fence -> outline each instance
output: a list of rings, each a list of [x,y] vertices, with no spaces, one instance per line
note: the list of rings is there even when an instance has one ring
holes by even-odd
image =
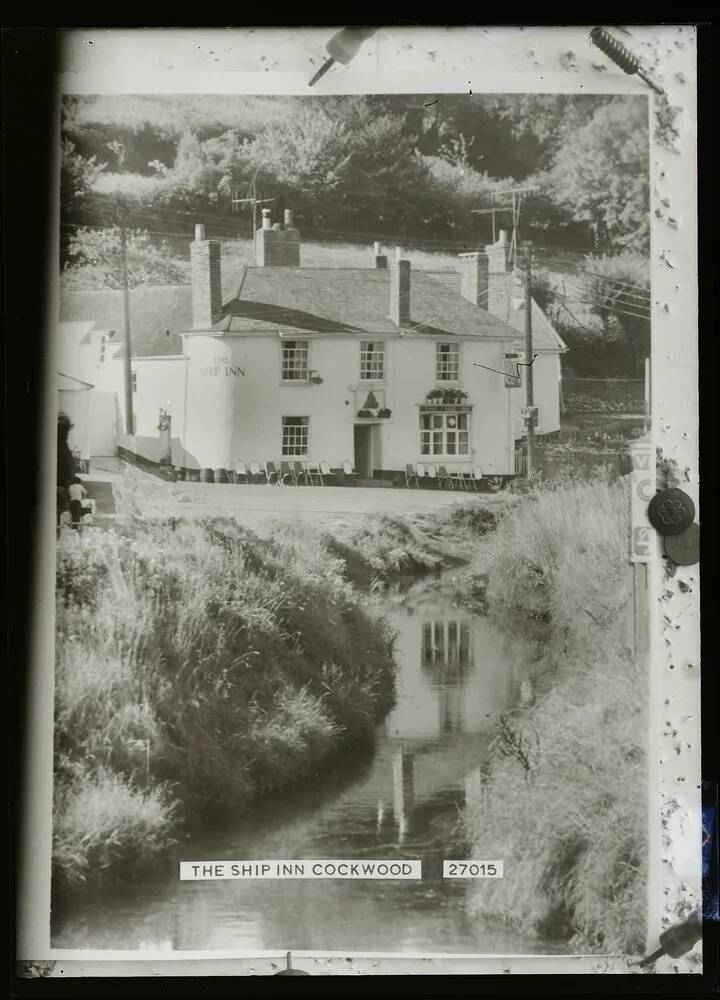
[[[562,377],[562,397],[564,414],[569,415],[584,413],[622,413],[641,415],[646,412],[646,392],[644,379],[610,379],[606,378],[592,379]]]
[[[616,478],[629,472],[629,457],[625,448],[610,448],[606,449],[578,446],[552,441],[537,441],[535,449],[534,471],[546,480],[555,480],[570,477],[591,478],[596,475],[601,474]],[[527,478],[527,454],[525,442],[516,445],[515,456],[515,476],[522,478]]]

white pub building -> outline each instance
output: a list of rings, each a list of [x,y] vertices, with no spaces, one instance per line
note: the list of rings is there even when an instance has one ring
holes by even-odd
[[[239,462],[326,462],[335,470],[348,460],[362,478],[393,478],[409,464],[433,462],[451,471],[479,466],[485,476],[503,476],[515,473],[515,442],[523,433],[524,388],[511,388],[504,374],[524,359],[525,302],[515,275],[508,270],[506,236],[483,252],[460,255],[457,271],[419,271],[398,250],[393,261],[381,254],[378,243],[367,267],[303,267],[301,239],[288,210],[283,225],[273,224],[266,208],[257,238],[256,266],[243,266],[229,288],[221,282],[221,243],[207,238],[199,224],[191,248],[191,286],[141,286],[130,291],[133,435],[126,435],[121,293],[114,291],[68,293],[61,302],[61,332],[65,337],[93,322],[93,334],[64,355],[102,350],[102,360],[79,364],[87,391],[112,395],[112,414],[103,404],[103,434],[93,433],[107,451],[121,449],[152,462],[169,462],[194,477],[202,470],[234,470]],[[559,430],[560,355],[565,346],[533,301],[534,379],[539,435]]]

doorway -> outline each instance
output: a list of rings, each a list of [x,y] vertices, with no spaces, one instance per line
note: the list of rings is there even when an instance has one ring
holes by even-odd
[[[372,425],[354,425],[354,467],[359,478],[372,478]]]

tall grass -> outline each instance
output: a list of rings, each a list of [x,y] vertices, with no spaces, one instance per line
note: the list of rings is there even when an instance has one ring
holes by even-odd
[[[527,933],[566,939],[578,950],[631,953],[642,950],[644,935],[646,804],[646,677],[631,651],[632,576],[628,560],[628,500],[625,483],[595,482],[538,490],[503,514],[496,532],[486,537],[476,571],[489,574],[489,613],[505,628],[538,640],[535,699],[504,716],[492,748],[487,780],[479,797],[468,804],[467,821],[474,857],[505,859],[505,879],[484,883],[472,898],[473,912],[512,923]]]
[[[366,607],[342,576],[343,566],[315,534],[280,532],[267,543],[228,520],[180,525],[173,534],[164,526],[136,525],[131,533],[91,531],[59,541],[57,596],[55,871],[60,883],[75,884],[100,874],[110,877],[129,857],[136,869],[166,849],[182,818],[200,820],[219,811],[246,806],[254,796],[270,793],[307,776],[338,750],[372,743],[376,723],[389,709],[393,696],[392,639],[382,619]]]

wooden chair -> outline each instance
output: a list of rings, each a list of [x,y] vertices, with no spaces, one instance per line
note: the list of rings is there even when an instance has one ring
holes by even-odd
[[[247,466],[245,462],[237,462],[235,468],[235,483],[237,484],[242,482],[246,484],[249,480],[249,474]]]
[[[415,468],[415,476],[416,488],[419,488],[420,484],[420,480],[426,478],[426,471],[424,463],[416,463]]]
[[[308,462],[304,464],[304,477],[307,485],[322,485],[321,477],[318,465]]]
[[[451,489],[454,488],[450,475],[448,474],[446,466],[442,465],[438,469],[438,483],[441,488],[443,488],[447,485],[449,485]]]
[[[438,472],[436,466],[433,464],[428,464],[426,467],[426,474],[427,478],[433,482],[437,488],[438,482]]]
[[[478,466],[474,466],[472,470],[468,475],[468,489],[471,483],[473,488],[477,492],[479,483],[483,478],[483,474],[481,468]]]
[[[333,474],[329,463],[323,461],[318,464],[318,472],[321,485],[325,485],[324,479],[328,478],[332,478]]]
[[[284,485],[274,462],[270,461],[266,461],[265,468],[266,481],[267,485],[274,485],[279,486]]]
[[[291,485],[296,486],[297,484],[294,467],[289,462],[285,461],[280,463],[280,479],[284,484],[288,479]]]
[[[350,461],[344,461],[342,464],[342,471],[346,479],[353,479],[357,480],[357,474],[352,465]]]
[[[466,489],[465,477],[466,475],[465,471],[459,469],[455,469],[448,474],[453,488],[457,485],[461,489]]]
[[[262,477],[263,473],[262,469],[259,463],[255,461],[251,461],[249,465],[249,482],[253,483],[257,482],[258,477]]]
[[[307,485],[307,477],[306,470],[301,461],[295,461],[293,464],[293,469],[295,481],[295,485],[299,485],[301,478]]]
[[[417,476],[415,468],[412,464],[408,463],[405,466],[405,475],[406,487],[410,488],[414,483],[417,487]]]

